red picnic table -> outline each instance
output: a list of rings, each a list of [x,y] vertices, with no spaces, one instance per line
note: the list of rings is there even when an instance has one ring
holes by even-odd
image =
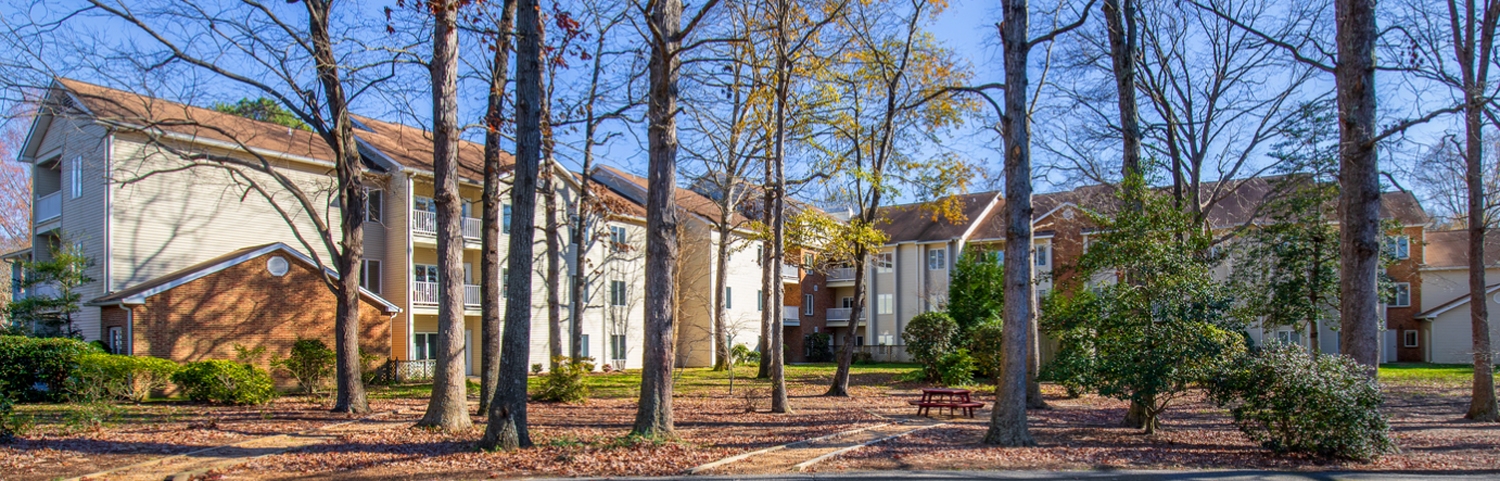
[[[971,391],[966,389],[948,388],[924,388],[922,399],[917,401],[909,401],[908,403],[918,407],[918,416],[929,416],[931,408],[947,408],[950,416],[954,414],[956,410],[961,410],[968,417],[974,417],[974,409],[983,407],[983,403],[975,402],[970,400]]]

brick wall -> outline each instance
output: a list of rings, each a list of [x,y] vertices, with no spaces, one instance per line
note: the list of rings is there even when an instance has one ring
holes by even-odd
[[[134,306],[133,354],[154,356],[184,362],[212,359],[235,359],[235,344],[249,348],[266,347],[266,356],[259,361],[263,368],[273,357],[286,355],[297,338],[318,338],[333,348],[336,299],[322,282],[314,268],[292,260],[288,273],[280,277],[270,275],[266,269],[266,258],[277,252],[239,264],[148,298],[143,305]],[[390,316],[371,300],[361,303],[360,346],[365,350],[387,357],[391,351]],[[105,306],[102,313],[105,326],[125,326],[125,309]]]
[[[1395,261],[1387,267],[1387,273],[1394,283],[1410,283],[1410,300],[1409,307],[1387,307],[1387,329],[1396,331],[1397,360],[1401,362],[1420,362],[1425,359],[1423,346],[1429,341],[1424,334],[1418,334],[1418,347],[1406,347],[1403,338],[1403,331],[1413,330],[1422,331],[1421,322],[1414,317],[1421,312],[1422,301],[1421,294],[1422,279],[1418,269],[1424,262],[1424,249],[1422,243],[1424,227],[1404,227],[1399,234],[1392,231],[1392,235],[1404,235],[1410,238],[1409,259]]]

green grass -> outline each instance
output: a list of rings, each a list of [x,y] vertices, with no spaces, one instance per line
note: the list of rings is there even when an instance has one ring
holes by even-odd
[[[612,373],[594,373],[584,378],[592,398],[633,398],[638,396],[641,378],[639,369]],[[731,374],[727,371],[714,371],[709,368],[678,369],[674,374],[674,392],[681,394],[692,394],[717,389],[728,389]],[[899,383],[899,379],[918,368],[915,364],[879,363],[853,366],[851,370],[851,385],[884,385]],[[832,379],[837,366],[833,363],[788,365],[786,370],[788,383],[828,384]],[[431,384],[410,384],[370,389],[370,396],[377,399],[416,398],[430,397]],[[737,389],[755,389],[769,386],[769,381],[754,379],[757,366],[737,366],[734,370],[734,384]],[[528,378],[528,388],[534,392],[542,381],[542,376],[532,376]],[[469,393],[478,396],[479,384],[469,381]]]
[[[1379,369],[1379,377],[1382,381],[1398,383],[1431,383],[1454,384],[1466,384],[1472,382],[1473,370],[1472,365],[1452,364],[1404,363],[1382,365]]]

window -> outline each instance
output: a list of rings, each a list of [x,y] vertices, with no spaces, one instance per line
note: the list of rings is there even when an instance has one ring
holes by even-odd
[[[580,357],[586,358],[590,357],[590,348],[589,335],[583,333],[580,337]]]
[[[108,346],[111,354],[126,354],[125,349],[126,351],[123,334],[123,329],[120,327],[108,327]]]
[[[437,266],[433,265],[426,265],[418,264],[414,266],[414,282],[421,282],[434,283],[438,282],[438,277]]]
[[[1045,300],[1050,293],[1050,289],[1040,288],[1037,291],[1037,296],[1039,300]]]
[[[724,305],[725,309],[732,309],[732,287],[725,286],[724,291]]]
[[[855,341],[855,346],[863,346],[864,344],[864,336],[856,336]]]
[[[626,229],[622,226],[610,226],[610,239],[612,250],[615,252],[621,252],[626,250],[629,245]]]
[[[1403,336],[1403,347],[1413,348],[1415,347],[1419,347],[1418,336],[1418,331],[1414,330],[1406,330],[1402,332]]]
[[[878,308],[878,314],[893,314],[893,294],[879,294],[877,298]]]
[[[627,350],[626,341],[626,335],[610,335],[610,359],[616,361],[623,361],[626,357]]]
[[[419,212],[436,213],[436,206],[435,201],[429,197],[416,196],[413,201],[413,209]]]
[[[383,191],[376,189],[366,190],[366,221],[379,223],[383,221]]]
[[[611,283],[610,302],[612,306],[624,306],[628,303],[626,301],[627,287],[625,282],[620,280],[612,280]]]
[[[508,292],[508,283],[509,279],[508,272],[508,268],[503,267],[501,275],[502,291],[502,298],[504,297],[504,293]]]
[[[1049,262],[1050,258],[1049,246],[1045,244],[1040,244],[1035,246],[1034,245],[1035,265],[1038,266],[1047,266]]]
[[[854,297],[843,297],[841,300],[841,308],[852,308],[854,303]]]
[[[928,251],[928,270],[941,270],[946,268],[946,248],[939,248]]]
[[[414,333],[414,346],[415,350],[412,356],[412,360],[426,360],[435,359],[435,355],[437,350],[437,333],[432,332],[426,333]]]
[[[1387,236],[1385,248],[1387,256],[1397,259],[1408,259],[1410,256],[1410,238],[1407,236]]]
[[[1289,345],[1300,344],[1301,338],[1301,334],[1299,331],[1287,330],[1277,331],[1276,335],[1277,341],[1285,345]]]
[[[364,259],[361,265],[360,283],[361,287],[375,294],[381,294],[381,274],[382,276],[381,264],[380,260]]]
[[[804,253],[802,257],[803,265],[805,267],[810,267],[815,265],[815,256],[811,253]]]
[[[83,159],[76,156],[70,164],[70,172],[69,172],[71,187],[71,198],[75,199],[82,196],[83,182]]]
[[[812,316],[814,313],[814,298],[812,294],[803,294],[803,314],[806,316]]]
[[[763,264],[764,256],[765,255],[763,246],[757,246],[756,255],[755,261],[757,266],[761,266]]]
[[[763,311],[764,307],[764,297],[763,290],[757,290],[756,295],[756,308],[757,312]]]
[[[1393,291],[1389,307],[1410,307],[1410,283],[1395,283],[1392,287]]]
[[[507,235],[511,233],[512,211],[512,206],[509,204],[504,204],[502,208],[502,222],[501,227],[502,233]]]
[[[893,253],[881,253],[876,255],[876,267],[877,273],[888,273],[892,272],[893,266]]]

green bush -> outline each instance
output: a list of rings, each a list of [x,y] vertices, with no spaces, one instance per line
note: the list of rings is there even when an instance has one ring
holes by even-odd
[[[736,365],[758,365],[760,360],[760,354],[758,350],[752,349],[744,344],[736,344],[731,349],[731,355]]]
[[[324,386],[327,379],[333,374],[336,358],[334,351],[327,346],[322,340],[298,338],[293,344],[290,355],[286,358],[277,358],[272,360],[271,365],[273,369],[286,372],[297,381],[303,392],[308,393],[314,393]]]
[[[60,401],[65,393],[66,383],[78,364],[78,356],[98,352],[97,348],[82,341],[66,338],[37,338],[14,336],[0,336],[0,384],[4,385],[14,401]]]
[[[249,364],[243,364],[225,360],[207,360],[187,364],[182,369],[172,376],[172,381],[182,389],[189,399],[201,402],[211,402],[227,404],[265,404],[272,400],[276,395],[271,377],[266,371]]]
[[[958,325],[950,316],[942,312],[928,312],[912,317],[902,334],[908,353],[914,360],[923,365],[929,380],[939,380],[938,360],[952,349],[954,338],[958,331]]]
[[[853,355],[852,363],[861,365],[874,364],[873,353],[866,351],[855,351]],[[925,368],[922,372],[925,374]]]
[[[380,376],[380,372],[383,365],[384,357],[377,353],[368,352],[364,349],[360,347],[359,352],[360,359],[362,384],[371,385],[375,383]]]
[[[1275,452],[1300,452],[1357,460],[1367,460],[1395,451],[1395,446],[1388,434],[1389,427],[1379,408],[1383,399],[1377,383],[1365,375],[1364,368],[1345,355],[1319,355],[1315,360],[1302,348],[1295,346],[1273,346],[1254,354],[1244,356],[1224,372],[1210,390],[1215,402],[1229,409],[1237,426],[1252,440]]]
[[[826,333],[812,333],[805,336],[805,344],[808,354],[807,360],[810,362],[827,362],[833,360],[833,354],[831,342],[833,337]]]
[[[969,333],[969,349],[976,365],[976,371],[979,375],[991,378],[998,378],[1003,364],[1003,324],[1000,319],[995,318],[977,326]]]
[[[554,368],[544,376],[537,392],[533,397],[533,401],[548,402],[577,403],[586,402],[589,393],[583,379],[594,367],[592,358],[586,358],[576,361],[566,357],[560,356],[553,359]]]
[[[171,377],[180,367],[170,360],[152,357],[93,353],[79,356],[78,366],[68,381],[68,392],[79,402],[95,402],[114,399],[136,402],[144,401],[153,392],[165,389]]]
[[[14,400],[8,395],[4,386],[0,383],[0,444],[8,444],[14,441],[15,437],[19,435],[24,435],[31,425],[30,419],[14,413]]]
[[[974,373],[976,368],[976,362],[967,349],[959,348],[946,353],[937,362],[941,383],[946,386],[953,387],[969,385],[973,384]]]

